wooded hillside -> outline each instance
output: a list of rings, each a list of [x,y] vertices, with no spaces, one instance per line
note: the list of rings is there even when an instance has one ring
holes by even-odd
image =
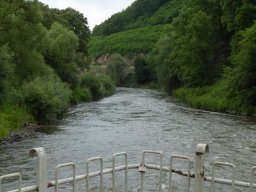
[[[105,53],[120,52],[122,55],[142,52],[146,55],[141,63],[141,57],[135,64],[135,75],[136,79],[142,76],[141,70],[146,69],[150,70],[151,76],[148,80],[157,82],[162,89],[195,107],[208,109],[216,111],[223,111],[237,113],[255,114],[256,109],[256,56],[255,41],[256,25],[255,21],[256,17],[256,2],[251,0],[168,0],[164,1],[154,0],[138,0],[122,12],[116,14],[94,29],[90,50],[95,57]],[[127,42],[133,38],[138,42],[142,43],[145,49],[136,49],[134,44]],[[164,25],[169,26],[157,32],[153,30],[155,26],[159,26]],[[151,40],[144,40],[148,36]],[[144,34],[138,32],[145,30]],[[136,70],[138,66],[140,70]]]

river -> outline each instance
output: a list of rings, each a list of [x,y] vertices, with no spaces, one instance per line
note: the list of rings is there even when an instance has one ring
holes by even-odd
[[[126,151],[128,154],[130,162],[140,163],[142,150],[151,149],[163,151],[164,155],[167,159],[172,155],[176,154],[190,156],[193,161],[196,145],[199,143],[208,143],[210,148],[210,153],[206,155],[206,165],[210,165],[214,161],[230,162],[235,164],[242,179],[246,178],[251,167],[256,165],[256,120],[252,118],[242,117],[200,110],[192,109],[163,93],[156,91],[139,89],[119,88],[116,94],[112,96],[96,102],[80,104],[71,108],[63,119],[59,122],[57,126],[43,133],[40,133],[38,137],[27,139],[19,143],[4,147],[0,149],[1,154],[0,159],[0,175],[15,172],[22,172],[25,185],[30,182],[29,180],[34,177],[33,165],[34,163],[28,156],[28,149],[35,147],[44,147],[48,153],[49,175],[49,179],[53,179],[54,167],[60,163],[74,162],[79,165],[78,172],[84,172],[83,165],[87,158],[97,156],[101,156],[109,161],[113,153]]]

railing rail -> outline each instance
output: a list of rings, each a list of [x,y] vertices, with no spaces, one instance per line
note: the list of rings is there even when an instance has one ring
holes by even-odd
[[[76,166],[73,162],[57,165],[55,169],[55,178],[52,182],[47,180],[47,156],[46,151],[42,148],[35,148],[30,150],[29,156],[33,157],[37,155],[38,159],[36,166],[36,185],[21,188],[22,180],[22,175],[18,173],[0,176],[0,192],[7,192],[3,190],[3,180],[16,179],[18,188],[14,190],[9,190],[8,192],[32,192],[30,191],[46,192],[48,188],[54,188],[55,192],[59,192],[59,186],[68,183],[72,185],[72,191],[76,192],[76,184],[78,181],[85,180],[86,184],[86,191],[90,191],[90,178],[99,176],[99,190],[103,192],[103,176],[107,174],[112,174],[112,191],[116,192],[116,172],[124,171],[124,191],[127,192],[129,187],[128,182],[128,170],[135,169],[141,174],[141,178],[140,191],[143,192],[144,188],[145,174],[147,173],[147,169],[159,171],[159,179],[158,192],[162,191],[162,180],[164,171],[169,177],[168,191],[172,192],[173,187],[172,186],[173,182],[172,178],[174,174],[180,175],[186,177],[186,191],[204,192],[204,183],[210,181],[211,191],[214,191],[216,183],[220,184],[229,185],[232,187],[232,191],[235,191],[237,186],[246,187],[252,192],[256,187],[256,183],[253,183],[254,176],[256,171],[256,166],[251,168],[250,173],[249,182],[239,181],[235,181],[235,165],[224,162],[214,162],[212,166],[211,176],[204,176],[204,156],[207,151],[208,153],[208,145],[200,144],[197,147],[194,165],[194,173],[191,173],[192,160],[188,157],[175,155],[170,157],[170,163],[169,167],[163,167],[163,153],[160,151],[143,151],[141,163],[137,164],[128,164],[128,157],[127,153],[117,153],[112,156],[112,168],[103,169],[103,159],[100,157],[91,158],[86,161],[86,173],[81,175],[76,175]],[[217,178],[215,175],[216,167],[228,167],[232,170],[231,179]],[[59,179],[59,173],[63,168],[67,169],[71,168],[72,176],[67,178]],[[159,165],[146,163],[146,155],[151,155],[159,157]],[[187,167],[185,171],[174,168],[174,164],[177,160],[187,162]],[[99,163],[99,171],[90,172],[90,163]],[[124,158],[124,165],[116,166],[116,158]],[[191,189],[190,185],[191,183],[191,178],[195,178],[195,189]]]

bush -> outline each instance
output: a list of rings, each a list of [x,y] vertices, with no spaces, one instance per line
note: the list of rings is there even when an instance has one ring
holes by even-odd
[[[116,89],[114,82],[111,80],[109,76],[105,75],[100,75],[102,76],[98,76],[99,79],[103,85],[104,89],[105,89],[104,94],[104,96],[109,96],[115,93]]]
[[[90,91],[94,101],[110,95],[114,93],[115,91],[115,86],[113,82],[109,77],[105,76],[96,76],[95,74],[91,73],[83,73],[81,77],[81,87],[84,89],[89,88]]]
[[[49,77],[39,77],[30,82],[23,85],[22,88],[24,102],[33,115],[38,121],[43,122],[49,122],[56,119],[59,114],[60,114],[68,108],[71,94],[72,93],[68,86],[62,82],[61,82],[59,78],[55,76],[51,76]]]
[[[127,60],[119,54],[114,54],[109,62],[107,66],[107,73],[115,83],[118,86],[122,86],[125,81],[125,80],[129,73],[129,68]]]
[[[146,58],[142,57],[138,57],[135,61],[135,65],[134,67],[136,82],[140,84],[144,84],[149,82],[153,80],[149,65],[147,61],[146,62]]]
[[[93,99],[90,89],[86,87],[78,87],[74,89],[73,88],[73,93],[71,99],[71,103],[76,104],[82,101],[84,102],[88,102],[93,100]]]

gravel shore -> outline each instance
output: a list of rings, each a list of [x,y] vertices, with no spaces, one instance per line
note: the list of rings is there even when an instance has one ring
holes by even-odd
[[[26,123],[23,128],[13,131],[8,135],[9,136],[3,139],[0,139],[0,145],[9,145],[17,142],[21,142],[23,140],[28,138],[37,136],[38,134],[38,130],[43,129],[44,126],[42,125],[33,124],[29,123]]]

